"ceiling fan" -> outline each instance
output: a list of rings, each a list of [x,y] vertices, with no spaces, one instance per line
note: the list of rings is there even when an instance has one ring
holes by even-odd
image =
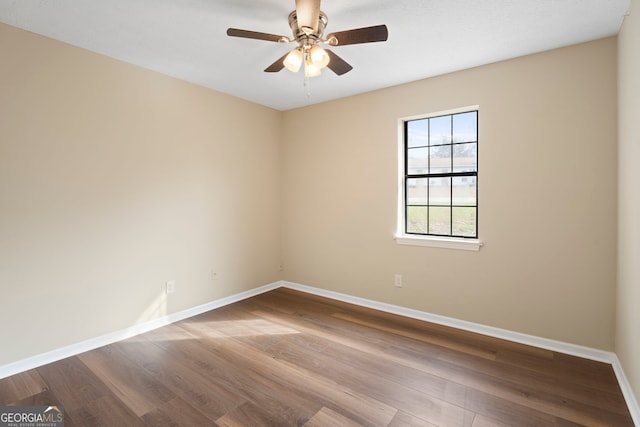
[[[321,0],[295,0],[296,9],[288,16],[289,25],[293,34],[293,38],[260,32],[231,28],[226,31],[228,36],[262,40],[283,43],[297,42],[298,46],[277,60],[263,71],[268,72],[277,72],[285,68],[293,72],[298,72],[303,65],[305,77],[311,77],[319,75],[322,68],[327,67],[338,75],[342,75],[352,70],[353,67],[337,55],[328,49],[322,48],[320,44],[335,46],[386,41],[388,37],[388,31],[386,25],[380,25],[360,28],[330,33],[324,39],[323,34],[328,21],[326,14],[320,10]]]

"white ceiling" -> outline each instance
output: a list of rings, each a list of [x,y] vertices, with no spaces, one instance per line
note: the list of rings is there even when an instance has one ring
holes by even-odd
[[[280,110],[285,110],[413,81],[445,73],[617,34],[631,0],[324,0],[321,5],[329,20],[325,33],[386,23],[389,31],[388,42],[335,47],[331,49],[355,68],[340,78],[327,69],[320,77],[310,79],[308,96],[302,73],[293,74],[286,69],[278,73],[264,73],[262,70],[294,46],[226,36],[226,28],[232,27],[289,36],[288,15],[295,7],[295,0],[0,0],[0,21],[77,46]]]

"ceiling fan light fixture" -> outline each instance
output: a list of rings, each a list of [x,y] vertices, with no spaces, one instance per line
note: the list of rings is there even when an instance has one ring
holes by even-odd
[[[313,62],[310,55],[308,54],[307,54],[304,66],[304,71],[305,77],[315,77],[321,75],[321,69],[315,64]]]
[[[326,51],[318,45],[314,45],[309,52],[309,56],[311,57],[311,61],[319,70],[325,67],[329,64],[330,58]]]
[[[283,62],[284,66],[289,70],[293,72],[298,72],[302,64],[303,60],[303,50],[299,47],[292,50],[285,58]]]

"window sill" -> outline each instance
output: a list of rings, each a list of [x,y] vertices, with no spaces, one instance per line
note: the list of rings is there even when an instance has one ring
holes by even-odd
[[[397,244],[408,245],[443,248],[452,249],[474,251],[479,251],[483,244],[484,243],[477,239],[449,238],[445,237],[409,235],[404,234],[402,235],[396,235],[395,238]]]

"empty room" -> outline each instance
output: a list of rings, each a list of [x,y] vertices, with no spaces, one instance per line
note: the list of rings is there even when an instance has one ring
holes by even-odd
[[[422,1],[238,0],[0,0],[0,426],[425,426],[429,427],[580,426],[640,426],[640,201],[636,161],[640,159],[640,0]]]

